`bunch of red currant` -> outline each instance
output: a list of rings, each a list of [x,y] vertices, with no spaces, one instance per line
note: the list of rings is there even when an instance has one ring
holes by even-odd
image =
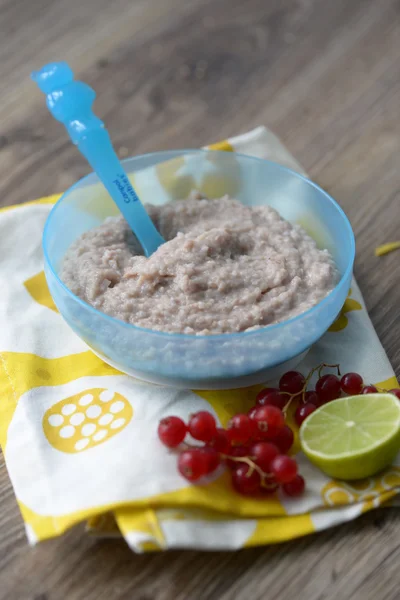
[[[161,420],[158,427],[158,436],[162,443],[169,448],[182,447],[178,457],[178,470],[188,480],[193,482],[214,472],[220,465],[224,465],[230,469],[233,488],[240,493],[257,496],[274,493],[280,486],[285,495],[294,497],[302,494],[305,487],[304,478],[299,474],[296,459],[287,455],[293,444],[294,436],[292,429],[285,422],[288,409],[293,400],[299,401],[294,417],[298,426],[321,405],[339,398],[343,392],[351,395],[373,393],[379,390],[372,385],[364,386],[362,377],[356,373],[348,373],[341,377],[339,365],[322,364],[315,368],[305,377],[299,372],[291,371],[284,374],[279,381],[279,388],[267,388],[260,391],[256,398],[256,404],[245,414],[236,414],[230,420],[226,429],[218,428],[214,416],[205,410],[191,415],[187,424],[180,418],[174,415]],[[203,446],[192,446],[184,442],[188,434],[195,440],[203,442]],[[307,390],[310,379],[318,371],[318,379],[314,390]],[[337,374],[322,374],[323,368],[336,368]],[[395,389],[390,391],[400,399],[400,389]]]
[[[213,415],[204,410],[190,416],[188,424],[178,417],[172,416],[161,420],[158,429],[158,437],[168,447],[173,448],[182,445],[188,433],[193,439],[205,443],[201,447],[184,445],[178,457],[178,469],[185,478],[192,482],[212,473],[222,464],[230,469],[232,484],[235,490],[245,495],[257,495],[274,493],[280,485],[287,496],[298,496],[304,491],[304,478],[299,475],[296,460],[286,455],[293,443],[294,437],[292,430],[285,423],[285,417],[281,409],[271,405],[265,406],[257,405],[247,414],[237,414],[231,418],[226,429],[218,428]]]
[[[299,401],[294,417],[298,427],[313,412],[323,404],[340,398],[343,393],[349,395],[369,394],[383,391],[372,385],[365,385],[362,378],[358,373],[350,372],[341,377],[339,365],[332,365],[322,364],[315,368],[305,377],[299,372],[291,371],[283,375],[279,383],[279,389],[266,389],[261,391],[257,397],[257,402],[266,405],[272,404],[283,407],[284,413],[293,399],[298,399]],[[318,372],[318,379],[313,390],[308,389],[309,382],[314,372]],[[337,375],[331,373],[322,375],[322,370],[327,367],[337,369]],[[400,399],[400,389],[393,389],[389,391]]]

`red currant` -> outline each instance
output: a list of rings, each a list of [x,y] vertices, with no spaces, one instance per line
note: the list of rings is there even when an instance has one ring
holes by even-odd
[[[249,456],[249,447],[247,446],[235,446],[231,448],[228,455],[234,458],[240,458]],[[230,469],[235,469],[239,466],[243,464],[239,461],[232,460],[231,461],[229,457],[225,460]]]
[[[279,450],[277,446],[271,443],[265,442],[257,442],[250,447],[249,451],[249,455],[254,462],[266,473],[270,473],[270,466],[273,459],[279,454]]]
[[[186,435],[187,431],[187,427],[183,420],[178,417],[174,416],[169,416],[161,420],[158,426],[158,436],[161,442],[166,446],[170,448],[178,446],[184,439]]]
[[[215,436],[217,428],[214,416],[210,413],[206,411],[200,411],[190,416],[188,427],[189,432],[194,439],[206,442],[208,442]]]
[[[305,403],[311,403],[318,407],[322,404],[318,395],[314,390],[310,390],[305,393]]]
[[[363,386],[363,380],[361,376],[357,373],[350,372],[345,374],[341,379],[341,387],[343,391],[347,394],[352,395],[357,395],[361,393]]]
[[[268,429],[264,431],[256,430],[255,435],[254,433],[253,440],[254,442],[265,441],[273,443],[276,443],[276,439],[282,429],[280,427],[279,429],[274,427],[268,426]]]
[[[259,474],[253,469],[246,464],[242,464],[232,472],[232,484],[235,490],[239,493],[249,495],[257,493],[260,489],[261,479]]]
[[[230,449],[230,443],[227,432],[221,428],[217,428],[216,432],[213,438],[208,442],[208,446],[215,449],[218,452],[222,454],[228,454]]]
[[[274,388],[264,389],[257,395],[256,402],[258,406],[262,406],[271,405],[276,407],[280,409],[283,409],[288,401],[289,398],[283,394],[281,394],[279,390]]]
[[[298,469],[296,461],[292,458],[285,455],[278,455],[271,463],[271,471],[274,476],[278,482],[283,484],[291,482],[297,474],[297,469]]]
[[[369,386],[364,386],[362,389],[361,394],[368,394],[375,393],[378,391],[376,387],[372,385],[367,385]]]
[[[204,447],[199,450],[206,456],[207,464],[206,474],[210,474],[216,470],[220,464],[221,461],[219,453],[213,448],[209,446]]]
[[[279,485],[270,479],[268,477],[267,482],[267,487],[261,486],[260,491],[263,496],[268,496],[275,493],[278,489]]]
[[[284,416],[281,410],[274,406],[266,405],[268,406],[262,406],[258,408],[253,417],[253,420],[256,424],[259,432],[266,432],[271,429],[275,431],[281,429],[285,425],[285,421]]]
[[[304,387],[306,381],[304,376],[300,373],[296,371],[289,371],[282,376],[279,382],[279,389],[284,392],[287,392],[294,395],[300,393]]]
[[[300,426],[306,418],[316,410],[317,406],[309,402],[308,402],[304,404],[299,404],[299,405],[296,410],[294,418],[298,426],[300,427]]]
[[[253,425],[250,419],[247,415],[243,414],[237,414],[231,418],[228,424],[227,430],[227,434],[229,439],[231,443],[239,444],[243,444],[249,441],[252,436],[253,432]]]
[[[271,440],[279,449],[282,454],[286,454],[292,446],[294,441],[294,435],[292,430],[287,424],[282,428],[277,433]]]
[[[301,475],[297,474],[292,481],[287,483],[283,484],[282,488],[284,493],[288,496],[292,497],[296,497],[302,495],[304,491],[305,487],[305,480]]]
[[[253,420],[256,410],[257,412],[258,407],[257,405],[250,408],[250,409],[247,414],[248,417],[252,420]]]
[[[400,398],[400,388],[396,388],[389,391],[391,392],[388,393],[394,394],[399,400]]]
[[[197,480],[208,472],[209,460],[205,452],[200,448],[194,449],[186,450],[179,455],[178,460],[178,470],[186,479],[192,482]]]
[[[340,396],[341,386],[340,381],[338,377],[332,374],[328,374],[323,376],[317,381],[316,386],[316,391],[321,401],[321,402],[325,403],[336,399]]]

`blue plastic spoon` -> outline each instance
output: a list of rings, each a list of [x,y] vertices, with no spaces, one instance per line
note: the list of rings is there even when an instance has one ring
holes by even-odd
[[[85,157],[111,196],[142,246],[146,256],[150,256],[164,241],[152,222],[130,182],[127,175],[114,150],[108,133],[103,123],[92,111],[92,106],[96,95],[93,89],[83,82],[75,81],[73,72],[67,63],[62,62],[48,64],[31,74],[31,78],[36,82],[41,91],[45,93],[47,98],[47,106],[54,118],[64,124],[71,139]]]

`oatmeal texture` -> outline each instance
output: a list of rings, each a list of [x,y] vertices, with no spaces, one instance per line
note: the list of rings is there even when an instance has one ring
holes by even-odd
[[[64,259],[61,278],[72,292],[102,312],[134,325],[160,331],[193,334],[215,334],[247,331],[283,321],[301,313],[318,303],[331,291],[338,281],[338,272],[328,250],[319,250],[314,241],[302,228],[286,221],[273,209],[267,206],[247,207],[228,197],[210,200],[192,195],[189,199],[160,206],[147,205],[146,209],[166,242],[149,258],[144,257],[138,242],[122,217],[110,217],[100,226],[83,234],[69,249]]]

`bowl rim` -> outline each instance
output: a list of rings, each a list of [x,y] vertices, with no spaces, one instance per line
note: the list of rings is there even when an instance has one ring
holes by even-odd
[[[227,341],[238,338],[249,337],[259,335],[267,330],[272,332],[307,317],[329,301],[332,296],[341,290],[352,273],[355,259],[355,236],[347,215],[337,202],[322,188],[307,177],[291,169],[273,161],[237,152],[230,152],[206,149],[181,149],[158,151],[125,158],[121,161],[123,165],[130,162],[145,158],[158,157],[168,155],[201,154],[211,153],[226,157],[233,154],[251,162],[266,162],[277,169],[295,176],[321,193],[325,198],[338,212],[343,220],[350,243],[351,250],[346,268],[338,283],[320,302],[303,312],[287,320],[248,331],[230,333],[208,334],[194,334],[167,332],[145,328],[125,322],[100,311],[77,296],[64,284],[51,262],[47,248],[47,241],[53,217],[58,208],[66,197],[86,180],[96,175],[93,171],[77,181],[64,192],[52,208],[46,220],[42,236],[42,246],[45,265],[49,268],[52,275],[64,292],[85,309],[97,316],[104,319],[112,325],[121,326],[130,330],[174,340],[181,339],[189,340],[200,339]]]

